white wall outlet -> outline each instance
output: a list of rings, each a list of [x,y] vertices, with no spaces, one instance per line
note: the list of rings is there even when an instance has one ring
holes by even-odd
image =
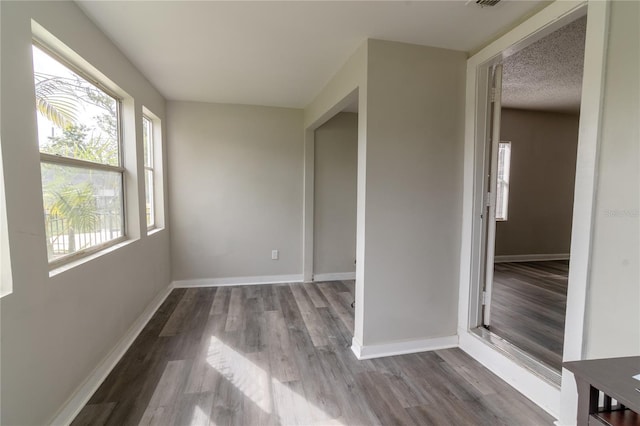
[[[279,258],[279,250],[272,250],[271,255],[271,259],[274,260],[278,260]]]

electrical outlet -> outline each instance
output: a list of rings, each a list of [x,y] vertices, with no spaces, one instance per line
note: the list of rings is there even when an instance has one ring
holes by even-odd
[[[271,255],[271,259],[274,260],[278,260],[279,258],[279,250],[272,250]]]

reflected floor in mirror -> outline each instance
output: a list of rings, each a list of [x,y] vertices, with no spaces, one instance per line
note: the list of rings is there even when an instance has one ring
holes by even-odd
[[[557,372],[561,372],[564,337],[569,263],[568,259],[556,261],[520,262],[495,263],[491,313],[491,331]]]

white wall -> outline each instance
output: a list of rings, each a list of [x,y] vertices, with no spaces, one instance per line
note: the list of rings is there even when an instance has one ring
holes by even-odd
[[[364,346],[392,341],[428,339],[456,334],[462,179],[463,130],[466,53],[387,41],[369,40],[367,76],[366,198],[364,294]]]
[[[356,242],[357,156],[358,132],[358,114],[342,112],[338,114],[320,127],[315,130],[314,231],[314,274],[355,272]]]
[[[374,40],[364,43],[305,110],[305,126],[309,127],[333,115],[347,95],[358,89],[358,127],[356,311],[353,349],[372,356],[383,345],[411,341],[413,350],[424,349],[425,339],[456,335],[461,203],[464,94],[465,53],[414,45]]]
[[[1,68],[2,154],[4,170],[9,238],[13,279],[13,293],[1,298],[2,373],[1,380],[2,406],[0,424],[44,424],[51,420],[56,412],[121,338],[150,302],[168,285],[170,280],[168,231],[164,229],[147,237],[139,199],[144,200],[142,173],[141,116],[143,105],[164,121],[164,99],[72,2],[1,2]],[[46,254],[39,157],[36,130],[31,50],[32,34],[32,18],[66,45],[107,76],[129,96],[125,102],[125,143],[127,147],[127,181],[130,233],[137,237],[115,250],[50,277]],[[135,147],[136,134],[140,143]]]
[[[294,109],[187,102],[169,102],[167,108],[169,145],[168,150],[169,167],[172,177],[169,187],[170,194],[172,271],[174,280],[184,280],[238,277],[256,277],[301,274],[302,258],[303,111]],[[274,248],[280,250],[280,260],[271,260],[271,252]]]
[[[640,3],[616,1],[611,4],[610,26],[604,99],[604,105],[597,186],[595,222],[591,263],[591,272],[588,291],[585,334],[585,358],[595,358],[636,355],[640,354],[640,219],[639,206],[640,184],[640,138],[638,120],[640,116],[639,98],[640,52]]]

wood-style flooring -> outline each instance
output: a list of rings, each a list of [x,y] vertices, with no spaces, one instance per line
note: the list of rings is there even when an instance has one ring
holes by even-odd
[[[561,371],[564,334],[569,261],[543,261],[537,262],[495,263],[491,315],[491,331],[555,370]]]
[[[358,361],[350,350],[353,326],[353,285],[353,281],[310,284],[296,284],[180,289],[173,290],[134,343],[72,424],[118,425],[400,425],[551,425],[552,418],[463,352],[457,349]]]

